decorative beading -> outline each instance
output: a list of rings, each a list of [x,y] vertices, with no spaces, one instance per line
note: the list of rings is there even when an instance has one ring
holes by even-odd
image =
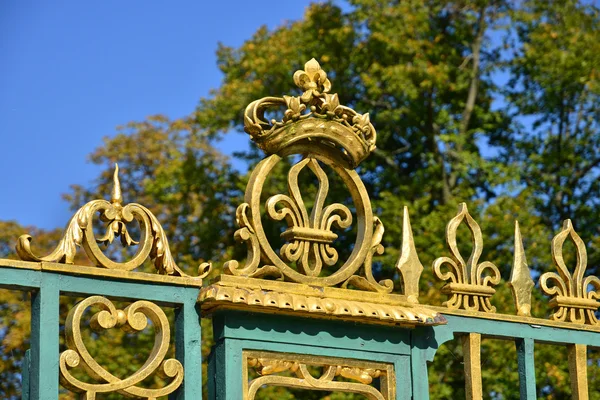
[[[474,311],[495,312],[495,308],[490,304],[490,298],[496,291],[491,287],[498,284],[501,278],[498,268],[492,263],[487,261],[478,263],[483,249],[483,242],[481,230],[479,226],[469,213],[465,203],[461,203],[458,208],[458,213],[448,224],[446,230],[446,241],[453,256],[437,258],[433,263],[434,272],[437,278],[444,281],[451,281],[442,288],[442,292],[451,297],[444,303],[448,308],[455,309],[462,308],[466,310]],[[471,232],[473,248],[469,259],[465,262],[458,248],[456,235],[459,225],[464,222]],[[444,264],[450,267],[446,272],[441,271]]]
[[[22,260],[38,262],[42,261],[72,264],[76,255],[77,247],[83,246],[87,257],[98,267],[120,270],[130,271],[140,266],[150,257],[156,269],[159,274],[185,277],[191,277],[183,272],[174,261],[164,230],[152,212],[140,204],[132,203],[124,205],[118,175],[118,165],[116,165],[113,180],[114,184],[111,201],[101,200],[90,201],[78,210],[68,223],[65,231],[59,243],[53,252],[46,256],[40,257],[33,254],[30,245],[32,239],[30,235],[23,235],[19,237],[16,249],[18,255]],[[121,262],[113,261],[103,253],[98,244],[109,245],[116,237],[120,237],[121,242],[124,247],[137,246],[137,251],[130,260]],[[93,228],[94,216],[97,212],[100,216],[99,220],[105,223],[105,234],[96,239]],[[139,242],[133,240],[127,229],[127,225],[135,219],[139,224],[141,233]],[[209,274],[211,267],[211,263],[202,263],[199,267],[199,276],[194,278],[201,279]]]
[[[559,321],[566,321],[578,324],[600,325],[595,313],[600,308],[600,279],[595,276],[584,277],[587,266],[587,252],[583,241],[574,229],[571,220],[564,220],[563,229],[553,238],[551,248],[553,261],[559,273],[549,272],[540,275],[540,285],[545,294],[553,296],[549,304],[556,310],[550,318]],[[577,263],[572,274],[568,269],[564,261],[563,252],[563,245],[567,238],[571,240],[576,248]]]
[[[63,386],[71,391],[84,394],[86,400],[94,400],[97,393],[118,393],[128,397],[153,399],[173,393],[183,382],[183,366],[177,359],[165,359],[170,344],[170,326],[165,313],[155,304],[148,301],[136,301],[123,310],[118,310],[110,300],[101,296],[91,296],[82,301],[69,311],[65,324],[65,334],[67,350],[61,353],[59,365],[60,369],[60,381]],[[145,363],[132,375],[123,379],[116,377],[95,361],[84,344],[81,332],[81,319],[86,309],[93,306],[99,307],[100,311],[94,314],[90,320],[90,326],[96,332],[100,333],[106,329],[119,328],[127,332],[140,332],[148,326],[148,318],[152,323],[155,334],[154,345]],[[171,380],[164,388],[144,388],[138,386],[143,380],[155,373]],[[77,379],[70,370],[81,366],[94,383],[85,382]]]

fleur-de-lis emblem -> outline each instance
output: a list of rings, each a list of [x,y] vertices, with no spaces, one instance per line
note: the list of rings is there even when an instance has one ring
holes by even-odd
[[[492,286],[498,284],[501,278],[498,268],[492,263],[487,261],[478,263],[483,249],[483,242],[481,230],[479,226],[469,213],[465,203],[460,203],[458,213],[448,224],[446,231],[446,240],[453,257],[441,257],[436,259],[433,264],[434,273],[438,279],[449,282],[442,288],[442,292],[448,294],[449,298],[444,304],[448,307],[454,309],[462,308],[473,311],[495,312],[495,308],[490,304],[490,298],[495,292]],[[464,221],[471,232],[473,247],[471,255],[466,262],[458,249],[456,236],[459,225]],[[441,268],[445,263],[451,267],[447,272],[442,272]],[[489,269],[489,275],[483,273]]]
[[[551,251],[554,263],[558,270],[558,274],[554,272],[544,273],[540,278],[540,286],[545,293],[554,296],[548,304],[556,310],[550,319],[561,321],[567,321],[580,324],[600,325],[600,323],[595,315],[595,311],[600,307],[600,278],[593,276],[583,277],[587,266],[587,252],[583,241],[574,229],[571,220],[567,219],[563,224],[563,229],[553,238]],[[563,244],[569,237],[576,247],[577,263],[572,275],[567,268],[563,256]],[[591,285],[595,290],[587,290]]]
[[[352,215],[349,209],[342,204],[336,203],[323,207],[329,190],[329,183],[328,178],[316,159],[312,158],[305,158],[290,169],[288,176],[288,187],[290,196],[282,194],[275,195],[269,198],[266,204],[267,211],[270,217],[276,220],[286,220],[289,228],[280,235],[288,242],[281,247],[280,254],[283,260],[287,262],[296,262],[298,267],[307,276],[318,276],[324,263],[330,267],[338,261],[338,253],[331,245],[339,236],[332,232],[332,228],[344,229],[349,227],[352,222]],[[319,185],[318,192],[310,216],[309,215],[301,195],[298,183],[298,175],[307,166],[316,175]]]
[[[331,88],[331,84],[327,77],[326,71],[322,70],[320,64],[313,58],[305,64],[304,70],[299,70],[294,73],[293,78],[296,85],[301,88],[304,92],[301,98],[303,102],[309,102],[314,97],[320,97],[323,93],[327,93]]]

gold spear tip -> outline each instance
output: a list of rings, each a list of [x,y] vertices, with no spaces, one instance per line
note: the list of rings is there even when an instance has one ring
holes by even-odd
[[[117,163],[115,163],[115,170],[113,176],[113,188],[111,200],[112,203],[122,203],[123,200],[122,195],[119,178],[118,176],[119,168]]]

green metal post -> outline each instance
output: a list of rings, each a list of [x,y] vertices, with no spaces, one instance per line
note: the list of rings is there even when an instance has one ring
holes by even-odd
[[[180,400],[193,400],[202,398],[202,371],[201,338],[200,316],[196,307],[196,301],[198,294],[198,289],[194,288],[185,288],[186,296],[184,304],[176,309],[175,324],[176,358],[182,362],[184,369],[184,378],[182,386],[169,398]]]
[[[30,386],[30,398],[37,400],[58,400],[59,384],[59,367],[58,363],[59,347],[59,300],[60,296],[57,277],[50,275],[42,276],[40,289],[32,293],[31,324],[31,351]]]
[[[534,362],[534,340],[530,338],[524,338],[522,339],[517,339],[515,342],[517,350],[520,391],[520,399],[537,399],[536,386],[536,382]]]
[[[22,400],[29,400],[30,381],[29,377],[30,373],[30,367],[31,353],[29,349],[25,353],[22,366],[22,380],[21,384],[22,392]]]

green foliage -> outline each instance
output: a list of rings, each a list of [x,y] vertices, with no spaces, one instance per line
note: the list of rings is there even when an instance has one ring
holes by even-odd
[[[599,70],[600,60],[599,8],[585,1],[532,0],[528,1],[352,0],[347,10],[332,2],[309,5],[303,18],[272,30],[262,27],[238,48],[220,45],[217,56],[224,82],[186,118],[171,120],[159,115],[125,125],[91,155],[91,162],[107,167],[91,188],[76,186],[66,198],[75,209],[90,199],[109,196],[113,164],[119,162],[125,200],[147,204],[163,224],[178,263],[192,274],[200,261],[217,260],[215,275],[225,259],[244,256],[244,247],[233,243],[235,206],[240,203],[247,176],[233,169],[216,147],[220,137],[242,131],[244,109],[251,101],[266,96],[298,93],[290,74],[314,56],[328,73],[341,102],[369,115],[378,132],[377,151],[358,168],[372,197],[374,210],[386,226],[386,253],[377,259],[377,275],[399,279],[394,267],[400,253],[402,206],[409,207],[417,251],[425,269],[421,282],[421,301],[439,305],[444,299],[429,267],[434,259],[448,253],[444,241],[445,223],[456,214],[456,205],[465,200],[483,230],[485,249],[482,258],[498,265],[504,279],[492,302],[501,313],[515,313],[506,283],[512,262],[514,221],[519,220],[530,267],[536,276],[551,269],[550,241],[565,218],[570,218],[588,246],[590,270],[600,265],[600,215],[597,211],[600,200]],[[518,398],[516,354],[512,343],[486,339],[482,352],[484,387],[489,398],[506,399]],[[26,344],[27,317],[10,319],[10,313],[18,315],[26,309],[18,296],[1,291],[4,306],[0,310],[2,327],[2,377],[14,377]],[[442,347],[429,369],[432,399],[459,398],[465,394],[460,343],[455,341]],[[560,399],[570,395],[565,355],[552,346],[536,346],[536,372],[539,397]],[[351,399],[344,395],[266,388],[260,391],[262,398],[296,398]],[[286,169],[281,165],[267,181],[273,193],[286,187]],[[547,301],[536,288],[532,314],[542,317],[548,316]],[[8,255],[8,240],[18,237],[16,224],[4,226],[0,249]],[[348,193],[331,177],[330,199],[349,203]],[[211,343],[210,321],[203,321],[203,355],[206,359]],[[600,387],[599,363],[590,365],[590,388]],[[116,347],[116,356],[128,361],[137,348]],[[245,157],[251,167],[262,157],[254,147]],[[2,395],[13,396],[18,388],[0,383]],[[277,238],[281,225],[266,225],[270,237]],[[470,239],[463,229],[460,235],[467,258]],[[349,248],[353,231],[341,235],[342,247]],[[114,365],[118,374],[128,374],[123,365]],[[14,365],[7,367],[8,354],[13,354]],[[500,76],[507,76],[508,84],[500,85]],[[122,338],[106,338],[107,343],[116,343]],[[314,188],[307,188],[307,199],[314,193]],[[590,359],[598,360],[598,353],[590,352]]]

